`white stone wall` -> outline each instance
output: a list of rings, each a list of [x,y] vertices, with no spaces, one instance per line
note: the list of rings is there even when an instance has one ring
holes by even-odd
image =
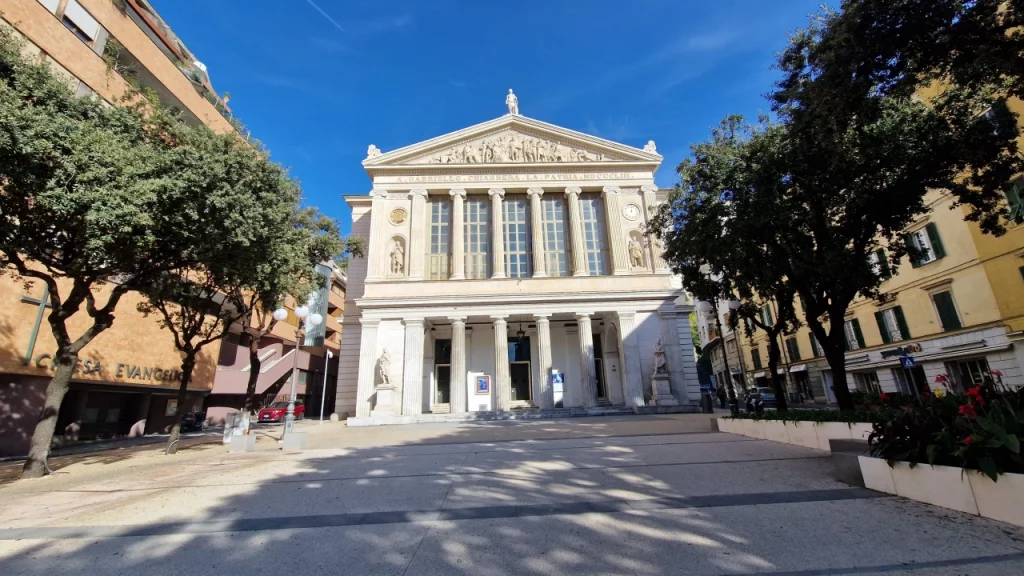
[[[361,313],[354,300],[363,296],[367,271],[367,258],[350,258],[347,273],[346,298],[345,312],[342,319],[342,338],[339,354],[335,412],[355,415],[356,395],[361,335],[361,326],[358,320]],[[370,221],[369,202],[352,207],[353,226],[351,234],[355,237],[368,238],[370,234]]]

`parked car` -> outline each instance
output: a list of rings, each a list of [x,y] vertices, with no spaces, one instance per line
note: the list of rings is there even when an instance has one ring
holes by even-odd
[[[775,391],[771,388],[765,387],[750,388],[746,393],[745,400],[746,408],[748,412],[753,412],[765,408],[776,408],[777,406]]]
[[[257,419],[260,422],[283,422],[287,413],[288,402],[284,401],[278,401],[260,410]],[[298,399],[295,404],[294,412],[296,419],[300,419],[304,417],[305,405]]]
[[[202,411],[190,412],[182,414],[180,429],[181,432],[203,431],[203,429],[206,418],[206,413]]]

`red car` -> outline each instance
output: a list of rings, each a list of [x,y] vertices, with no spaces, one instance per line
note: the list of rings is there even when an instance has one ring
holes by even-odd
[[[262,409],[258,413],[258,422],[283,422],[287,413],[288,402],[281,402],[275,402],[268,406]],[[294,412],[296,419],[303,419],[305,408],[301,401],[297,400],[295,404]]]

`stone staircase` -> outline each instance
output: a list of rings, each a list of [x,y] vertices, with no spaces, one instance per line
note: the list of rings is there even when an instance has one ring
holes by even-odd
[[[631,415],[640,414],[695,413],[700,411],[699,405],[692,405],[651,407],[601,406],[587,408],[581,407],[548,409],[528,408],[514,409],[510,411],[495,411],[455,413],[437,413],[406,416],[398,416],[355,418],[350,418],[346,421],[348,426],[363,426],[424,423],[531,420],[584,417]]]

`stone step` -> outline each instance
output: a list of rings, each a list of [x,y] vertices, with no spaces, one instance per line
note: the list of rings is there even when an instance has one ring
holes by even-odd
[[[517,409],[510,411],[490,411],[461,413],[427,414],[408,416],[373,416],[361,418],[350,418],[346,421],[349,426],[364,426],[427,423],[520,420],[528,420],[585,417],[644,414],[695,413],[700,411],[699,405],[640,407],[634,408],[623,406],[602,406],[587,408],[582,407],[549,409],[545,410],[534,408]]]

